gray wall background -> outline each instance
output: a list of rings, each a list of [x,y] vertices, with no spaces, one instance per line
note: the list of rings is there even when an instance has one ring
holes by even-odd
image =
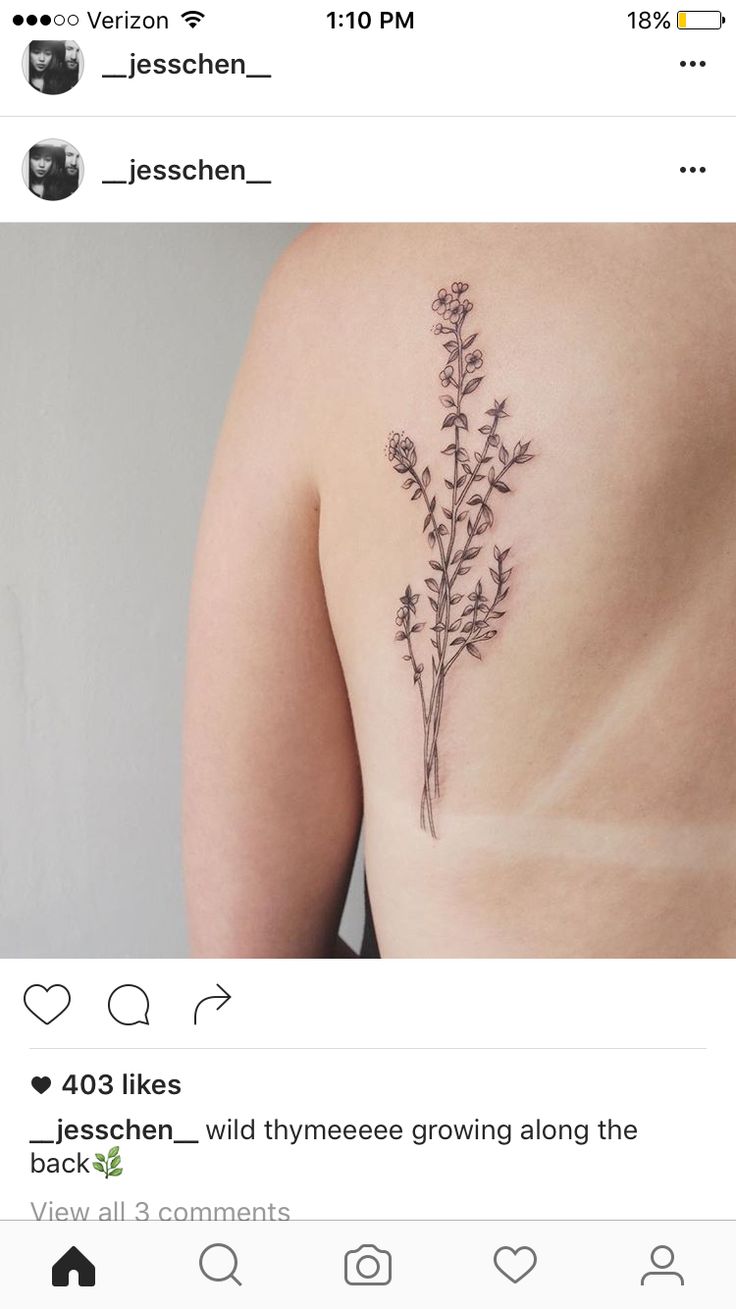
[[[0,956],[175,956],[187,953],[180,874],[179,797],[180,718],[188,589],[198,519],[214,443],[259,294],[275,260],[301,228],[284,225],[56,225],[0,226],[0,943]],[[359,904],[355,891],[351,900],[352,934],[358,932]]]

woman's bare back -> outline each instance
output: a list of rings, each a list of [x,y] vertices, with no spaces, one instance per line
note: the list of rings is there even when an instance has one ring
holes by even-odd
[[[362,776],[368,878],[380,949],[385,955],[736,955],[736,762],[733,661],[736,577],[733,355],[736,342],[736,247],[731,229],[717,226],[541,225],[318,229],[294,250],[275,295],[293,312],[284,363],[299,432],[299,456],[319,549],[318,569],[339,663],[324,674],[345,684]],[[321,766],[344,768],[353,807],[354,787],[345,745]]]

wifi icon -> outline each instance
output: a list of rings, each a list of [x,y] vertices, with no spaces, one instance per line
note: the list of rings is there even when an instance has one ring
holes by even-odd
[[[193,29],[204,19],[205,15],[203,12],[195,10],[188,10],[181,14],[182,19]]]

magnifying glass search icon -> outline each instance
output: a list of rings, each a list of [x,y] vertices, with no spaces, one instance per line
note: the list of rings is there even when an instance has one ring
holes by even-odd
[[[205,1248],[201,1253],[199,1259],[199,1268],[204,1277],[211,1281],[218,1283],[230,1280],[234,1281],[238,1287],[243,1287],[236,1275],[238,1268],[238,1257],[234,1249],[228,1245],[221,1243],[213,1243]]]

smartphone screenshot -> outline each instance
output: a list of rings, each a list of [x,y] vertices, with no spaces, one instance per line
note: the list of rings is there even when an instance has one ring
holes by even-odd
[[[0,76],[4,161],[0,194],[0,1301],[40,1309],[79,1304],[397,1306],[731,1306],[735,1303],[736,701],[736,259],[734,70],[736,11],[467,0],[341,10],[307,0],[236,6],[209,0],[197,9],[3,9]]]

